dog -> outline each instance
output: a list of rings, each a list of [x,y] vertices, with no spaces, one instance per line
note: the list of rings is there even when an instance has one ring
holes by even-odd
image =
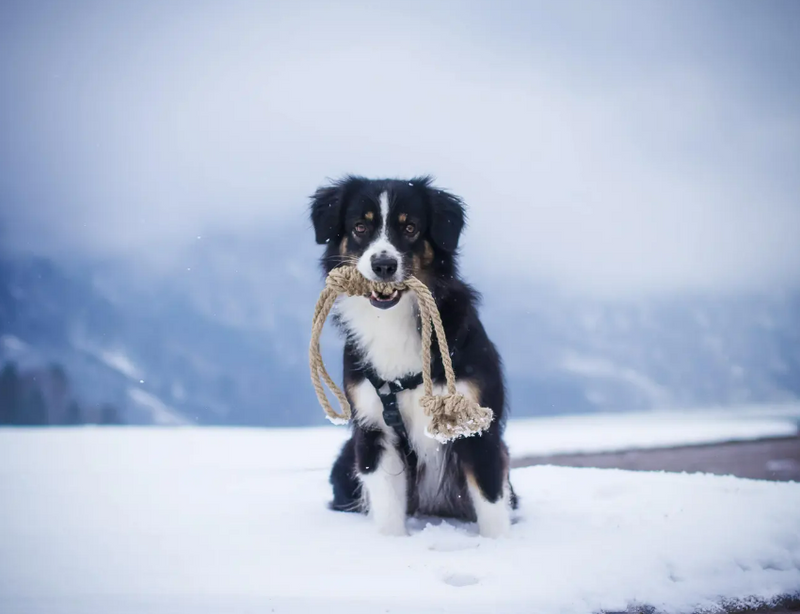
[[[425,433],[430,420],[421,407],[421,326],[412,290],[382,295],[340,297],[333,320],[345,336],[343,363],[345,393],[352,407],[352,433],[333,466],[330,477],[333,493],[332,510],[367,512],[383,535],[407,535],[406,519],[413,515],[447,517],[476,522],[481,536],[496,537],[508,534],[517,500],[509,480],[509,454],[502,437],[506,412],[504,380],[500,356],[484,329],[477,312],[479,294],[458,276],[457,247],[465,222],[465,205],[459,197],[433,186],[430,176],[403,180],[348,176],[318,189],[311,198],[310,215],[317,243],[326,246],[320,262],[326,274],[336,267],[353,264],[368,280],[398,282],[413,275],[425,283],[435,298],[445,330],[459,391],[493,410],[494,420],[484,433],[442,444]],[[432,345],[432,373],[436,395],[444,391],[444,371],[436,341]]]

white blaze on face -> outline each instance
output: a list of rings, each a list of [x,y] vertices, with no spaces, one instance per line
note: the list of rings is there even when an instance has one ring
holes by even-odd
[[[380,231],[358,261],[357,268],[363,276],[372,281],[379,281],[372,269],[372,261],[373,257],[383,254],[396,259],[398,264],[397,270],[393,281],[399,281],[403,279],[404,272],[403,269],[402,256],[395,246],[391,243],[388,236],[389,210],[388,194],[385,191],[380,194],[379,199],[381,214],[381,226]]]

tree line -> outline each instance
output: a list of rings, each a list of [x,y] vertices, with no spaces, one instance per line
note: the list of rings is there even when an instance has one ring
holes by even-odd
[[[95,424],[122,424],[120,413],[114,405],[108,403],[95,406],[80,404],[75,397],[65,370],[59,364],[52,364],[46,367],[29,369],[20,369],[17,364],[10,362],[5,364],[0,372],[0,425],[31,426]]]

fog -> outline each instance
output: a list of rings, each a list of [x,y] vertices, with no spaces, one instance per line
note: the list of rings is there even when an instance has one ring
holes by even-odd
[[[61,257],[118,258],[171,267],[198,234],[296,234],[298,243],[314,241],[304,216],[309,194],[324,180],[349,172],[373,176],[435,175],[439,185],[462,195],[470,207],[470,227],[464,241],[466,265],[509,279],[544,280],[578,292],[609,293],[764,290],[800,282],[800,36],[800,6],[792,2],[695,2],[435,3],[368,3],[4,2],[0,8],[0,193],[5,243],[17,249]]]

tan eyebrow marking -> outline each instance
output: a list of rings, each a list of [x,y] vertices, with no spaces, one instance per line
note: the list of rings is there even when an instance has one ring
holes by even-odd
[[[374,213],[371,211],[367,211],[364,216],[366,220],[371,221],[372,221],[374,217]]]
[[[401,213],[398,218],[400,223],[405,223],[407,219],[407,214],[403,213]]]

